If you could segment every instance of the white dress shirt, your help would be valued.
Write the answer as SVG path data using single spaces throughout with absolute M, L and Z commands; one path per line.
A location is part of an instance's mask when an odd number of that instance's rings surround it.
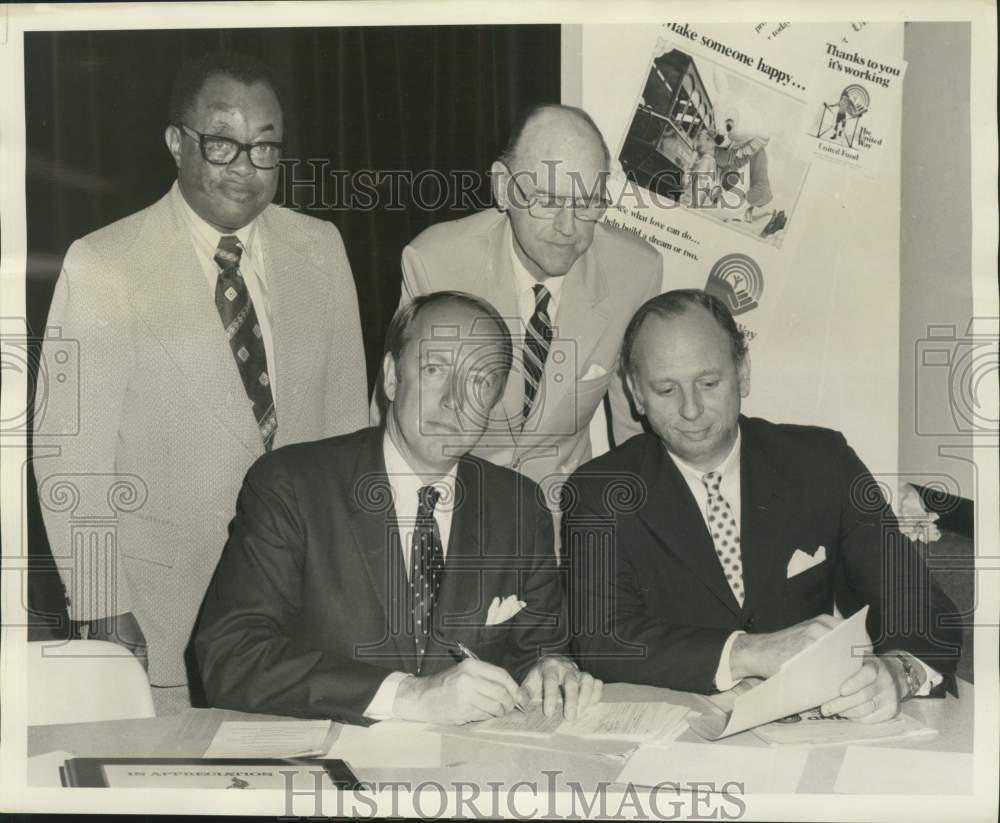
M 415 529 L 418 506 L 418 492 L 425 484 L 418 474 L 412 470 L 387 431 L 383 436 L 383 456 L 393 500 L 394 509 L 399 530 L 400 544 L 403 554 L 403 565 L 409 579 L 413 533 Z M 457 463 L 447 474 L 435 481 L 434 486 L 442 493 L 434 509 L 434 517 L 440 534 L 443 556 L 447 556 L 453 513 L 457 467 Z M 363 714 L 369 719 L 382 720 L 391 718 L 393 704 L 400 682 L 410 675 L 397 671 L 387 675 Z
M 277 378 L 273 342 L 273 320 L 262 245 L 259 241 L 259 234 L 256 230 L 257 223 L 256 219 L 233 233 L 238 238 L 243 249 L 239 265 L 240 273 L 246 284 L 262 334 L 267 360 L 267 371 L 273 399 L 277 410 Z M 214 259 L 220 238 L 224 235 L 201 218 L 187 203 L 176 180 L 171 189 L 171 195 L 188 228 L 197 257 L 206 277 L 210 298 L 214 304 L 219 268 Z
M 729 453 L 716 468 L 704 471 L 689 465 L 671 453 L 671 458 L 693 494 L 703 519 L 708 529 L 707 510 L 708 492 L 701 478 L 710 470 L 721 473 L 720 495 L 729 503 L 737 524 L 742 528 L 741 515 L 740 451 L 741 436 L 737 428 L 737 437 Z M 734 687 L 738 681 L 731 676 L 731 654 L 733 645 L 737 637 L 746 632 L 734 631 L 728 637 L 722 649 L 715 677 L 716 688 L 720 691 L 725 691 Z M 925 696 L 931 689 L 942 681 L 944 677 L 910 654 L 910 659 L 923 669 L 926 677 L 916 696 Z
M 512 229 L 508 220 L 505 229 L 508 239 L 508 245 L 514 277 L 515 290 L 517 295 L 519 315 L 526 327 L 536 309 L 536 301 L 534 291 L 534 286 L 540 283 L 548 290 L 551 296 L 549 301 L 547 313 L 551 324 L 555 327 L 561 291 L 566 276 L 549 277 L 539 280 L 528 271 L 516 253 Z

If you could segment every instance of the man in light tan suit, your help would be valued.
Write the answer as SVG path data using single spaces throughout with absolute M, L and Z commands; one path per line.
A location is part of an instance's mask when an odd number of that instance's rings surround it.
M 609 154 L 601 134 L 585 111 L 550 103 L 529 109 L 515 127 L 505 150 L 491 168 L 497 209 L 429 227 L 403 250 L 401 306 L 419 295 L 441 290 L 463 290 L 490 301 L 506 319 L 516 346 L 514 366 L 502 400 L 492 411 L 488 431 L 472 454 L 520 471 L 543 486 L 551 510 L 559 511 L 555 485 L 592 457 L 588 425 L 607 393 L 615 442 L 620 443 L 642 430 L 632 414 L 616 366 L 625 327 L 637 308 L 662 290 L 662 257 L 644 240 L 601 223 L 606 204 L 603 185 L 609 170 Z M 378 418 L 377 403 L 373 403 L 373 418 Z
M 71 619 L 87 627 L 87 636 L 121 643 L 146 660 L 158 712 L 180 709 L 189 702 L 185 652 L 201 601 L 222 550 L 244 474 L 257 457 L 273 447 L 350 432 L 365 425 L 366 378 L 356 291 L 342 241 L 334 225 L 273 206 L 283 134 L 282 109 L 268 70 L 248 57 L 225 54 L 205 56 L 183 68 L 176 81 L 165 139 L 179 172 L 177 182 L 158 203 L 74 242 L 66 255 L 47 324 L 80 344 L 79 435 L 58 439 L 60 453 L 36 463 L 46 528 L 68 595 Z M 113 542 L 89 546 L 79 539 L 80 517 L 89 501 L 115 487 L 117 518 Z M 76 412 L 64 395 L 51 395 L 37 435 L 43 443 L 49 425 L 59 432 Z M 77 506 L 65 505 L 67 488 L 76 496 Z

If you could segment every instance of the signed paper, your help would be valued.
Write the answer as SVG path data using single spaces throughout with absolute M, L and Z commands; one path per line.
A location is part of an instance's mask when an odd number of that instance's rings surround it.
M 541 701 L 530 703 L 526 713 L 514 712 L 477 725 L 476 731 L 506 734 L 541 736 L 562 735 L 589 738 L 601 738 L 636 741 L 669 741 L 674 739 L 686 728 L 683 722 L 689 713 L 688 707 L 661 702 L 638 702 L 600 703 L 590 708 L 580 717 L 572 721 L 566 720 L 558 713 L 549 718 L 544 715 Z
M 773 676 L 736 698 L 733 709 L 728 717 L 708 713 L 689 721 L 692 728 L 703 737 L 713 740 L 740 732 L 819 705 L 838 695 L 841 684 L 861 668 L 863 660 L 860 651 L 871 646 L 865 628 L 865 621 L 868 611 L 867 605 L 831 631 L 787 661 Z

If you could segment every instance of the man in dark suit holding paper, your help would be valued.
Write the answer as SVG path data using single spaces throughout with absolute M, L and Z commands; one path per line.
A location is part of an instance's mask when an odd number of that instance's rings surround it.
M 563 544 L 571 565 L 571 625 L 581 662 L 601 677 L 702 692 L 728 689 L 744 677 L 769 677 L 789 658 L 837 625 L 834 604 L 847 613 L 869 604 L 867 627 L 875 652 L 822 711 L 868 722 L 895 716 L 900 700 L 925 693 L 955 671 L 959 650 L 958 628 L 940 628 L 940 616 L 956 609 L 930 582 L 925 564 L 898 526 L 872 476 L 838 431 L 781 424 L 740 416 L 741 397 L 748 395 L 750 370 L 745 341 L 728 310 L 719 300 L 699 290 L 676 290 L 651 299 L 639 310 L 626 331 L 622 359 L 629 388 L 654 433 L 642 435 L 583 466 L 566 486 Z
M 229 541 L 205 600 L 195 644 L 209 698 L 214 706 L 302 717 L 327 717 L 354 724 L 396 718 L 453 724 L 503 715 L 521 701 L 541 696 L 546 714 L 552 714 L 561 698 L 567 719 L 600 699 L 601 684 L 559 653 L 567 641 L 563 595 L 553 555 L 552 522 L 535 484 L 517 473 L 466 455 L 477 443 L 510 372 L 513 346 L 505 324 L 492 305 L 464 293 L 446 292 L 420 297 L 396 313 L 388 334 L 382 375 L 388 406 L 384 427 L 278 450 L 258 460 L 246 477 Z

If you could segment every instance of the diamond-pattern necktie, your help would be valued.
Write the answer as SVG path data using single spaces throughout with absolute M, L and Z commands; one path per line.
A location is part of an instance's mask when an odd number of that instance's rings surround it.
M 524 340 L 523 361 L 525 380 L 523 419 L 527 420 L 538 392 L 541 381 L 545 363 L 553 335 L 553 331 L 548 312 L 548 307 L 551 295 L 544 285 L 536 284 L 533 288 L 535 296 L 535 310 L 528 322 Z
M 731 506 L 720 492 L 722 476 L 720 472 L 714 471 L 702 475 L 702 481 L 708 493 L 707 510 L 708 527 L 712 537 L 716 553 L 720 560 L 728 584 L 741 608 L 744 602 L 744 596 L 740 536 L 739 528 Z
M 411 564 L 410 585 L 416 650 L 417 670 L 419 675 L 430 632 L 434 603 L 437 597 L 443 563 L 443 548 L 440 535 L 434 515 L 434 509 L 440 497 L 440 491 L 433 486 L 424 486 L 418 490 L 418 506 L 411 546 Z
M 253 411 L 266 451 L 272 447 L 277 427 L 276 415 L 270 383 L 267 359 L 262 333 L 248 289 L 239 268 L 243 248 L 235 235 L 224 235 L 220 239 L 214 258 L 220 269 L 216 284 L 215 301 L 247 395 L 252 404 Z

